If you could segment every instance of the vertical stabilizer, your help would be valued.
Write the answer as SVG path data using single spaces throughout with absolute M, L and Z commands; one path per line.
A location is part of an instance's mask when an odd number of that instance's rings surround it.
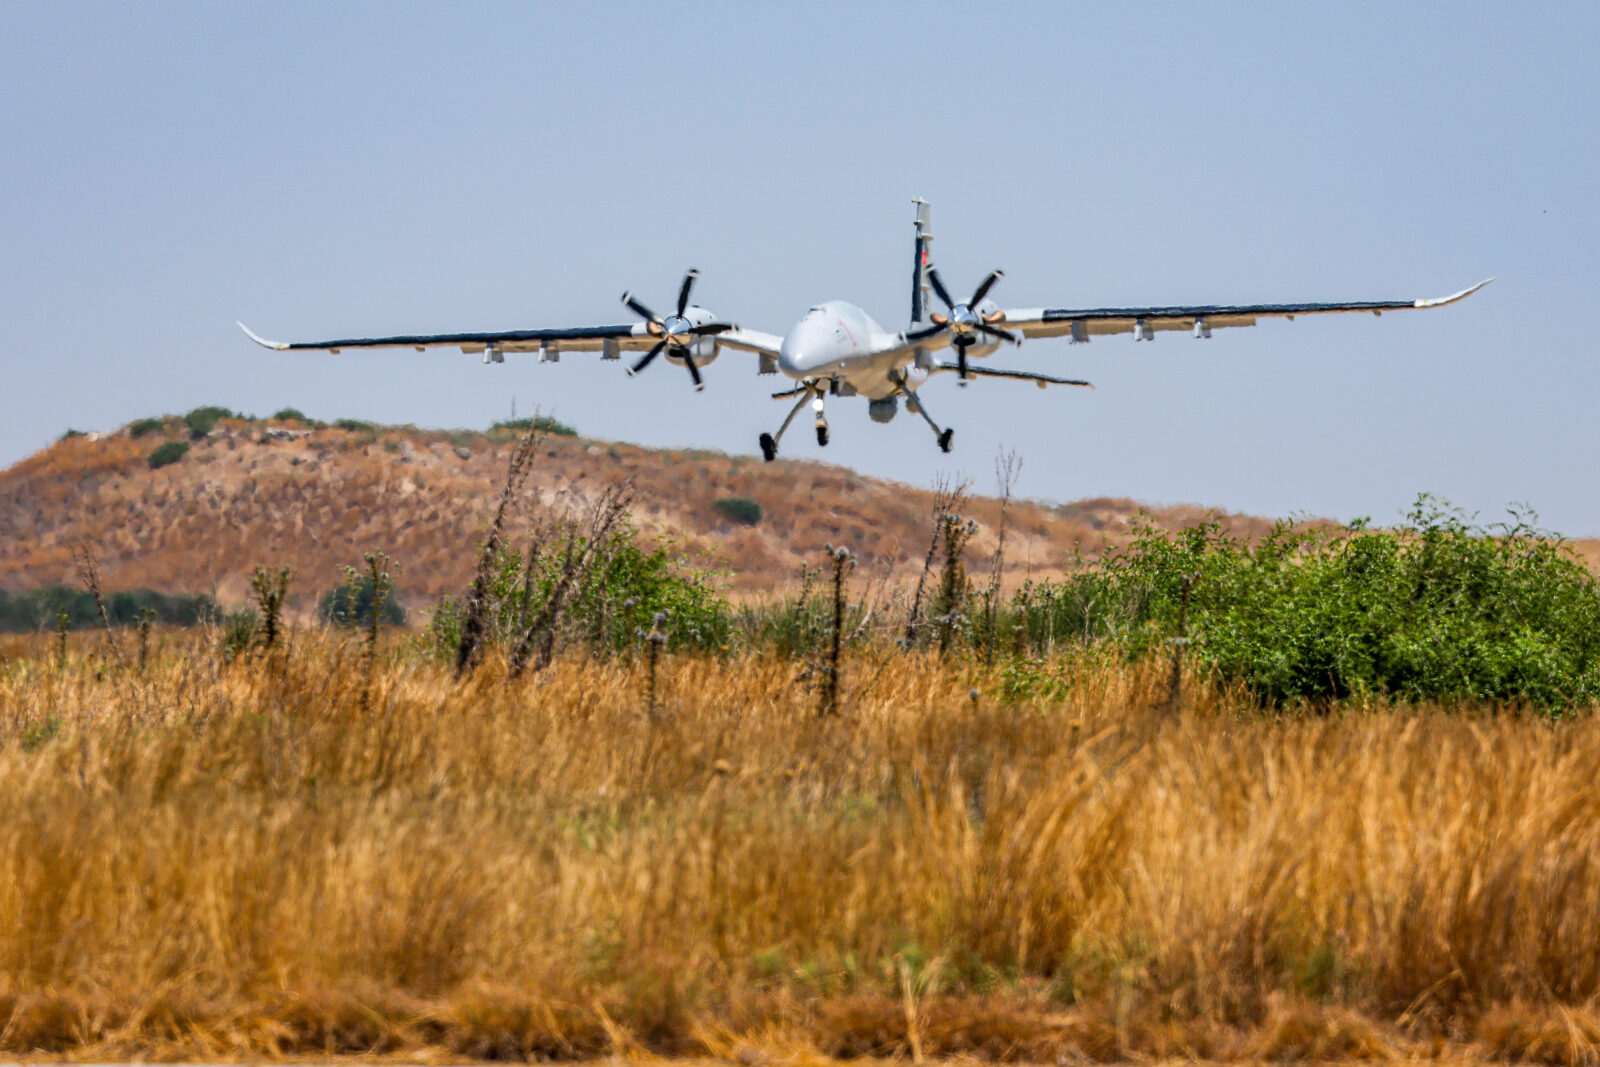
M 915 230 L 915 252 L 911 306 L 911 328 L 926 326 L 928 322 L 930 291 L 927 274 L 930 261 L 930 245 L 932 238 L 930 227 L 931 208 L 928 202 L 919 197 L 912 200 L 916 207 Z

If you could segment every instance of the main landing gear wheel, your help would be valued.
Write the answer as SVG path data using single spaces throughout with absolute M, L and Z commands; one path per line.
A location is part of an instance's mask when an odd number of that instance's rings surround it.
M 946 453 L 950 453 L 952 449 L 953 429 L 948 428 L 938 435 L 938 444 L 942 452 Z
M 829 441 L 829 431 L 826 424 L 816 426 L 816 432 L 817 442 L 819 446 L 826 446 Z
M 777 452 L 777 445 L 772 435 L 768 433 L 764 433 L 760 435 L 759 442 L 763 456 L 764 461 L 769 463 L 775 460 Z

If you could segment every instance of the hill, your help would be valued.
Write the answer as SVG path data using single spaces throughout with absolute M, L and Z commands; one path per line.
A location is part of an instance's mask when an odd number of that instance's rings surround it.
M 179 419 L 143 420 L 111 433 L 70 436 L 0 473 L 0 589 L 16 592 L 75 579 L 73 547 L 82 542 L 96 551 L 107 588 L 212 593 L 225 603 L 245 600 L 248 574 L 256 564 L 294 567 L 300 606 L 341 580 L 341 569 L 372 549 L 387 552 L 401 565 L 400 595 L 412 607 L 465 588 L 516 438 L 510 431 L 443 431 L 346 423 L 330 427 L 287 421 L 222 418 L 204 434 L 192 434 Z M 649 539 L 673 544 L 694 562 L 726 572 L 725 587 L 734 596 L 761 594 L 793 582 L 803 562 L 816 565 L 827 543 L 851 547 L 867 580 L 913 580 L 927 550 L 933 493 L 820 462 L 785 459 L 768 466 L 757 458 L 694 450 L 653 450 L 631 445 L 555 435 L 546 437 L 529 480 L 526 505 L 577 496 L 614 479 L 631 479 L 637 490 L 635 521 Z M 1008 536 L 1008 582 L 1057 572 L 1075 549 L 1091 558 L 1128 540 L 1140 507 L 1128 499 L 1095 499 L 1060 505 L 1013 501 Z M 972 565 L 987 571 L 999 518 L 999 501 L 977 496 L 965 510 L 981 527 L 968 552 Z M 1198 506 L 1154 508 L 1150 516 L 1165 526 L 1191 526 L 1213 514 Z M 731 517 L 715 502 L 731 498 L 755 501 L 762 517 L 752 526 Z M 1224 525 L 1237 532 L 1256 535 L 1269 527 L 1267 519 L 1222 514 Z M 157 469 L 148 458 L 160 446 L 177 453 L 180 440 L 190 446 L 183 456 Z

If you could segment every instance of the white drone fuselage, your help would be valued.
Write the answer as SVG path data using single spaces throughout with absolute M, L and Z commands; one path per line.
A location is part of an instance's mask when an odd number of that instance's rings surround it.
M 914 379 L 923 377 L 926 368 L 916 368 L 915 352 L 906 351 L 904 334 L 888 332 L 863 309 L 846 301 L 832 300 L 814 306 L 783 336 L 777 367 L 786 376 L 797 381 L 832 379 L 847 383 L 853 391 L 871 400 L 895 395 L 901 388 L 897 379 L 902 369 L 911 364 Z M 970 356 L 988 356 L 1000 346 L 998 342 L 974 343 L 968 350 Z

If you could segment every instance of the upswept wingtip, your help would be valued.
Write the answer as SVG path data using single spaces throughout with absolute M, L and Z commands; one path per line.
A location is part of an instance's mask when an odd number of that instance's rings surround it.
M 240 321 L 236 320 L 236 323 L 249 338 L 260 346 L 273 350 L 280 351 L 285 350 L 290 346 L 286 343 L 270 341 L 261 337 L 252 331 Z
M 1433 299 L 1421 299 L 1416 301 L 1414 306 L 1418 308 L 1428 308 L 1444 306 L 1461 300 L 1475 293 L 1494 280 L 1493 276 L 1460 291 L 1445 297 Z

